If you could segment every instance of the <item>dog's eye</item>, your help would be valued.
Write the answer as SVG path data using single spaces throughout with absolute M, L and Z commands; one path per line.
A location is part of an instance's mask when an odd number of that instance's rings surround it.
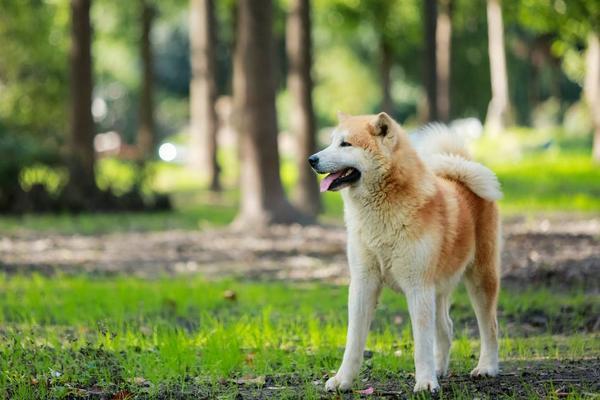
M 340 147 L 346 147 L 353 146 L 350 143 L 343 141 L 340 143 Z

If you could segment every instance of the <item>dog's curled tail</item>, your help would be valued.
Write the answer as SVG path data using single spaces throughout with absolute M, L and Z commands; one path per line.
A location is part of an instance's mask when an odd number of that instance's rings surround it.
M 500 184 L 495 174 L 491 170 L 479 163 L 472 161 L 471 156 L 462 138 L 448 129 L 444 124 L 430 124 L 421 130 L 413 139 L 417 151 L 428 167 L 437 175 L 462 182 L 474 193 L 485 200 L 493 201 L 502 198 Z

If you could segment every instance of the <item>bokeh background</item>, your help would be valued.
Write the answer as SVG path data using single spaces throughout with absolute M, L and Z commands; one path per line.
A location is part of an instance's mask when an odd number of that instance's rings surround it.
M 568 209 L 586 211 L 599 211 L 598 172 L 591 159 L 600 157 L 598 133 L 598 2 L 581 0 L 480 2 L 460 1 L 351 1 L 317 0 L 293 14 L 290 1 L 276 1 L 246 24 L 235 1 L 222 0 L 210 6 L 182 1 L 161 2 L 96 0 L 93 4 L 62 1 L 2 1 L 0 41 L 4 53 L 0 62 L 0 144 L 4 156 L 0 168 L 0 210 L 4 213 L 147 210 L 160 209 L 196 212 L 186 223 L 209 222 L 227 223 L 234 219 L 240 198 L 240 171 L 250 170 L 239 164 L 248 147 L 260 142 L 266 154 L 279 152 L 279 158 L 265 154 L 247 162 L 273 171 L 281 167 L 281 177 L 262 175 L 273 204 L 282 202 L 281 181 L 288 197 L 307 217 L 340 215 L 338 196 L 327 196 L 322 207 L 315 191 L 315 182 L 305 164 L 306 155 L 327 142 L 327 131 L 336 124 L 336 111 L 359 114 L 387 111 L 409 130 L 431 121 L 454 122 L 455 130 L 473 139 L 477 156 L 497 169 L 507 193 L 502 207 L 510 212 Z M 206 189 L 221 192 L 218 214 L 204 216 L 200 209 L 208 202 Z M 258 197 L 260 181 L 241 192 Z M 236 50 L 239 54 L 237 101 L 234 75 Z M 255 114 L 261 126 L 249 127 L 245 120 Z

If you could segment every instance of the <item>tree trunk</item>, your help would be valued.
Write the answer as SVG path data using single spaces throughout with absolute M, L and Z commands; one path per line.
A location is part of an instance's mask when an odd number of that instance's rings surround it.
M 486 120 L 486 127 L 491 134 L 495 135 L 501 132 L 510 121 L 510 109 L 507 72 L 505 54 L 501 1 L 502 0 L 488 0 L 487 5 L 488 31 L 488 47 L 490 64 L 491 80 L 492 98 L 489 105 Z
M 297 169 L 299 174 L 294 199 L 299 210 L 312 217 L 316 216 L 321 208 L 319 190 L 315 174 L 310 167 L 307 161 L 308 157 L 316 151 L 316 127 L 313 108 L 312 95 L 313 83 L 311 75 L 312 58 L 311 50 L 310 0 L 293 0 L 287 22 L 286 42 L 288 61 L 288 87 L 292 98 L 291 119 L 291 129 L 297 141 Z
M 91 40 L 92 32 L 90 18 L 91 0 L 71 0 L 71 20 L 70 77 L 70 116 L 69 169 L 70 175 L 69 188 L 76 191 L 81 195 L 90 193 L 96 189 L 94 165 L 95 158 L 93 141 L 94 137 L 94 124 L 91 111 L 93 84 L 92 71 Z
M 140 159 L 145 160 L 151 157 L 155 146 L 155 131 L 153 93 L 153 80 L 154 76 L 153 63 L 153 56 L 151 38 L 151 33 L 155 10 L 148 2 L 148 0 L 140 0 L 141 10 L 141 34 L 140 43 L 141 57 L 143 72 L 142 85 L 140 97 L 139 124 L 137 142 Z
M 216 22 L 213 0 L 190 0 L 190 36 L 192 76 L 190 86 L 191 145 L 191 166 L 206 171 L 210 183 L 209 188 L 213 191 L 221 190 L 220 177 L 220 169 L 217 158 L 217 134 L 219 125 L 215 106 L 217 98 L 216 69 L 215 61 L 216 35 Z
M 438 119 L 437 98 L 438 91 L 437 84 L 437 70 L 436 45 L 437 0 L 424 0 L 425 38 L 425 80 L 427 96 L 427 105 L 428 111 L 426 120 L 433 121 Z
M 593 124 L 594 134 L 592 155 L 595 162 L 600 162 L 600 40 L 598 34 L 594 33 L 589 33 L 588 46 L 586 57 L 586 72 L 584 86 L 584 95 L 589 108 Z
M 380 73 L 382 96 L 382 111 L 392 115 L 393 113 L 393 102 L 391 94 L 391 72 L 393 63 L 391 47 L 381 38 L 380 50 L 381 54 Z
M 239 213 L 234 223 L 235 227 L 259 227 L 277 223 L 290 223 L 302 220 L 302 216 L 287 201 L 280 178 L 280 168 L 277 139 L 277 126 L 275 105 L 274 52 L 272 29 L 272 0 L 240 0 L 238 4 L 237 38 L 234 56 L 233 91 L 241 160 L 241 201 Z
M 452 24 L 452 0 L 440 0 L 438 10 L 436 32 L 436 56 L 438 93 L 437 102 L 437 109 L 439 119 L 444 122 L 448 122 L 450 118 L 450 84 L 451 62 L 451 46 Z

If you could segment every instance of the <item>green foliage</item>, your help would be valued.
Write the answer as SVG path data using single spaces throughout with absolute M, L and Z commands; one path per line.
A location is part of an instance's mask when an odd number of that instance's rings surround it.
M 383 46 L 391 51 L 395 67 L 392 71 L 394 81 L 401 81 L 405 85 L 399 90 L 392 90 L 392 95 L 398 106 L 398 116 L 404 119 L 415 111 L 419 96 L 402 90 L 408 85 L 421 80 L 420 41 L 421 43 L 420 3 L 415 1 L 404 2 L 363 0 L 355 1 L 329 0 L 320 0 L 313 3 L 315 57 L 316 88 L 315 97 L 316 109 L 321 121 L 331 123 L 335 121 L 335 111 L 340 110 L 350 113 L 363 114 L 376 111 L 380 106 L 381 100 L 380 75 L 381 50 Z
M 587 47 L 588 36 L 592 31 L 598 33 L 600 28 L 600 3 L 594 0 L 574 0 L 570 1 L 558 0 L 553 1 L 535 0 L 524 0 L 526 1 L 504 2 L 504 10 L 507 16 L 508 23 L 517 24 L 540 38 L 544 38 L 550 42 L 553 54 L 561 60 L 564 71 L 570 79 L 580 84 L 583 82 L 584 68 L 582 49 Z
M 47 146 L 55 144 L 58 135 L 62 134 L 66 125 L 66 102 L 68 91 L 66 67 L 67 63 L 67 34 L 68 12 L 63 1 L 52 2 L 33 0 L 18 1 L 2 0 L 0 4 L 0 48 L 2 52 L 0 59 L 0 122 L 17 135 L 34 135 Z
M 52 168 L 44 164 L 36 164 L 26 167 L 20 168 L 19 179 L 19 186 L 25 191 L 29 191 L 36 185 L 40 185 L 44 186 L 47 192 L 53 195 L 57 195 L 64 187 L 68 181 L 68 173 L 65 167 Z
M 7 130 L 0 124 L 0 152 L 3 156 L 0 159 L 0 210 L 6 211 L 14 207 L 15 203 L 18 203 L 23 190 L 30 190 L 32 185 L 37 183 L 35 177 L 30 174 L 27 175 L 28 180 L 24 180 L 23 172 L 37 164 L 39 168 L 41 161 L 47 165 L 56 165 L 56 160 L 55 155 L 40 146 L 40 143 L 27 135 L 20 136 L 13 134 Z M 48 171 L 48 167 L 41 167 Z M 55 181 L 57 185 L 61 182 Z

